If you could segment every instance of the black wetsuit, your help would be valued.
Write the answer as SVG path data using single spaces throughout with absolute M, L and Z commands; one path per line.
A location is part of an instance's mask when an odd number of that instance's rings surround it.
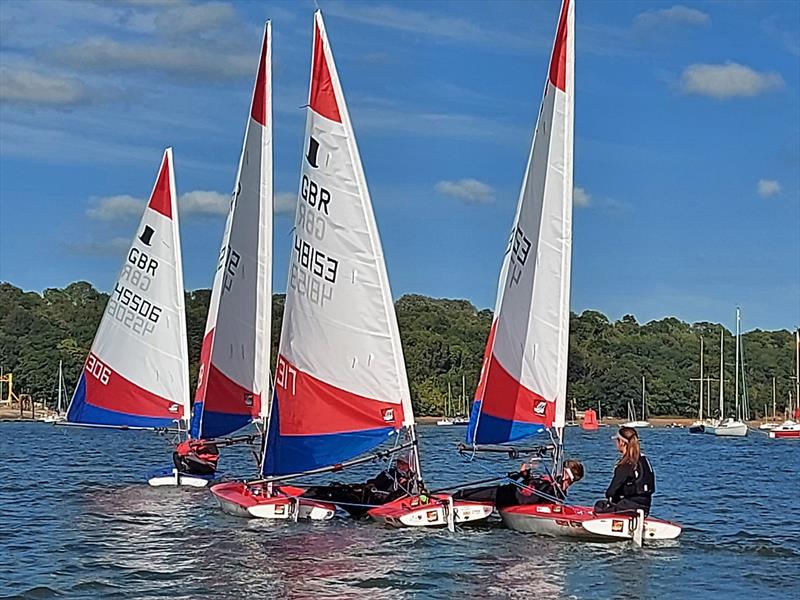
M 454 499 L 480 502 L 493 501 L 497 508 L 519 505 L 551 503 L 556 499 L 562 500 L 566 497 L 561 488 L 547 475 L 527 475 L 523 473 L 508 474 L 509 479 L 521 480 L 520 484 L 510 483 L 494 486 L 464 489 L 453 494 Z
M 613 513 L 632 512 L 640 509 L 644 510 L 645 514 L 649 514 L 652 500 L 652 496 L 655 491 L 655 475 L 649 460 L 642 454 L 636 466 L 625 463 L 617 463 L 612 480 L 606 492 L 606 499 L 599 501 L 595 504 L 595 513 Z
M 307 498 L 326 500 L 338 505 L 355 518 L 363 517 L 371 507 L 387 503 L 405 495 L 409 493 L 409 487 L 410 475 L 399 471 L 393 467 L 381 472 L 373 478 L 362 484 L 344 484 L 336 482 L 326 486 L 315 486 L 307 488 L 303 496 Z

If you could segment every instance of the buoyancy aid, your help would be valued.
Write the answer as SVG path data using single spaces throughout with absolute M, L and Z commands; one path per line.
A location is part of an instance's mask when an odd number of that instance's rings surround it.
M 641 455 L 639 460 L 634 470 L 634 478 L 625 484 L 623 495 L 628 498 L 639 496 L 651 496 L 656 490 L 655 473 L 649 460 L 645 455 Z

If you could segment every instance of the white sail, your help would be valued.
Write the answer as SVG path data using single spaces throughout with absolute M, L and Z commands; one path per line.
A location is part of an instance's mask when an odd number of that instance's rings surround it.
M 320 11 L 315 14 L 312 68 L 301 177 L 279 354 L 276 369 L 275 392 L 264 471 L 271 474 L 302 471 L 331 464 L 356 455 L 381 443 L 389 433 L 414 422 L 399 332 L 378 232 L 357 145 Z
M 201 354 L 201 362 L 192 428 L 192 437 L 213 437 L 231 433 L 266 413 L 270 376 L 271 318 L 272 296 L 273 175 L 272 156 L 271 23 L 266 23 L 257 74 L 231 203 L 218 260 Z
M 182 262 L 172 155 L 169 147 L 164 154 L 156 183 L 132 244 L 105 310 L 68 411 L 67 421 L 86 424 L 138 427 L 164 427 L 175 421 L 189 419 L 188 359 Z
M 565 419 L 569 328 L 572 228 L 574 88 L 574 3 L 564 0 L 553 49 L 541 107 L 500 277 L 495 316 L 487 347 L 468 438 L 470 442 L 489 443 L 508 441 L 530 435 L 545 426 L 564 427 Z

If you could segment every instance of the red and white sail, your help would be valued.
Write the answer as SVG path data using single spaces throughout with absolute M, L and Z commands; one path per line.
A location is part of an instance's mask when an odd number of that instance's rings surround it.
M 172 155 L 169 147 L 164 153 L 156 183 L 105 310 L 68 411 L 67 420 L 74 423 L 131 427 L 164 427 L 189 418 L 188 358 L 182 262 Z
M 362 453 L 382 443 L 393 432 L 414 422 L 401 344 L 386 268 L 370 197 L 347 107 L 320 11 L 315 12 L 312 66 L 300 185 L 274 395 L 263 470 L 265 474 L 294 473 L 333 464 Z
M 265 395 L 268 391 L 270 382 L 271 313 L 272 301 L 273 170 L 272 155 L 271 22 L 266 23 L 258 68 L 233 195 L 221 246 L 201 353 L 201 362 L 192 423 L 192 436 L 208 438 L 228 434 L 259 418 L 266 409 Z
M 574 86 L 574 0 L 563 0 L 541 107 L 509 241 L 500 276 L 497 303 L 468 434 L 468 441 L 475 443 L 498 443 L 526 437 L 546 427 L 563 427 L 565 422 L 568 348 L 572 229 Z

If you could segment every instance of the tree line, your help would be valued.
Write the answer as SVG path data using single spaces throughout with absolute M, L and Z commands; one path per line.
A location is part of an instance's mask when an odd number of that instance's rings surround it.
M 641 376 L 645 376 L 649 415 L 693 416 L 697 414 L 699 390 L 699 360 L 700 340 L 703 336 L 706 377 L 711 377 L 711 407 L 718 407 L 719 343 L 721 332 L 725 337 L 725 396 L 733 403 L 734 349 L 732 334 L 717 323 L 703 322 L 690 324 L 671 317 L 640 324 L 629 314 L 614 322 L 598 311 L 590 310 L 571 315 L 568 382 L 568 395 L 579 411 L 600 406 L 604 416 L 626 417 L 628 401 L 641 406 Z M 0 283 L 0 368 L 14 373 L 15 391 L 50 403 L 56 396 L 58 362 L 62 360 L 67 386 L 75 385 L 109 296 L 86 282 L 75 282 L 62 289 L 50 288 L 41 293 L 24 291 L 8 283 Z M 414 407 L 417 415 L 443 415 L 449 391 L 454 402 L 464 395 L 471 399 L 479 376 L 486 340 L 492 319 L 492 310 L 478 309 L 466 300 L 436 299 L 414 294 L 397 299 L 396 308 Z M 772 382 L 775 377 L 778 413 L 784 409 L 794 388 L 794 336 L 789 330 L 771 331 L 754 330 L 742 335 L 746 389 L 753 416 L 772 411 Z M 211 290 L 201 289 L 186 293 L 186 305 L 191 385 L 194 389 Z M 273 365 L 276 354 L 285 296 L 273 296 Z

